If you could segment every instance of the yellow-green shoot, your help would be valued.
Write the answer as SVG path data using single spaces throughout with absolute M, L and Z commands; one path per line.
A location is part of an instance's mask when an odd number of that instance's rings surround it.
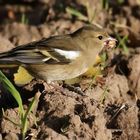
M 129 55 L 129 50 L 127 44 L 126 44 L 128 40 L 128 36 L 126 34 L 122 39 L 118 33 L 116 33 L 117 41 L 118 39 L 119 43 L 117 47 L 120 48 L 124 49 L 123 50 L 123 52 L 125 55 Z
M 29 21 L 26 15 L 24 14 L 26 13 L 22 13 L 21 18 L 21 23 L 24 24 L 28 24 L 29 22 Z
M 0 83 L 2 83 L 2 84 L 6 90 L 8 90 L 12 95 L 18 104 L 19 109 L 20 121 L 21 124 L 19 126 L 21 127 L 22 139 L 23 140 L 25 139 L 25 136 L 28 129 L 28 120 L 27 118 L 29 114 L 32 110 L 34 106 L 35 102 L 35 97 L 33 98 L 27 110 L 25 111 L 23 107 L 23 103 L 21 97 L 19 93 L 13 85 L 4 74 L 0 71 Z M 12 120 L 11 122 L 13 122 Z M 15 122 L 14 124 L 16 124 Z M 10 121 L 10 118 L 9 119 Z

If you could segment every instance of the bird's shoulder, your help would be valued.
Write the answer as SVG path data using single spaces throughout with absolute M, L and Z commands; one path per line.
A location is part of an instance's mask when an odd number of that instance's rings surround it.
M 43 38 L 40 40 L 31 42 L 26 44 L 20 45 L 13 49 L 13 51 L 18 50 L 24 50 L 25 48 L 28 49 L 48 49 L 46 50 L 50 49 L 48 50 L 53 49 L 59 49 L 68 51 L 71 50 L 78 50 L 76 51 L 80 50 L 80 48 L 76 42 L 75 42 L 71 36 L 72 35 L 61 35 L 57 36 L 53 36 L 48 38 Z

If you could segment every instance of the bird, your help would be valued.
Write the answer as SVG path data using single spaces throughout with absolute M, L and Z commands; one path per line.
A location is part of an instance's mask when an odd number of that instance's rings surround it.
M 42 38 L 42 39 L 38 41 L 34 41 L 26 44 L 20 45 L 6 52 L 0 53 L 0 65 L 3 64 L 9 65 L 11 64 L 15 64 L 24 67 L 30 74 L 36 78 L 38 78 L 44 80 L 49 83 L 55 81 L 71 79 L 79 76 L 87 71 L 89 67 L 93 66 L 96 61 L 97 56 L 103 49 L 107 49 L 112 48 L 116 45 L 116 39 L 109 36 L 107 32 L 102 28 L 99 27 L 95 25 L 84 25 L 84 26 L 73 32 L 69 34 L 62 35 L 52 36 L 48 38 Z

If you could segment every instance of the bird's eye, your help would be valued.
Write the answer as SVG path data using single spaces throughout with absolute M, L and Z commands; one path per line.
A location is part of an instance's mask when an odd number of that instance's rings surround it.
M 103 36 L 99 35 L 101 36 L 98 36 L 98 39 L 101 40 L 103 39 Z

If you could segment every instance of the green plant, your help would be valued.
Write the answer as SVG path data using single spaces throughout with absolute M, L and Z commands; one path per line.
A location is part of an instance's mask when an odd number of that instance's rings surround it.
M 28 24 L 29 22 L 28 18 L 26 17 L 25 13 L 22 13 L 21 19 L 21 23 L 24 24 Z
M 96 15 L 96 9 L 93 9 L 93 6 L 92 8 L 89 0 L 87 0 L 82 4 L 85 6 L 86 10 L 87 16 L 83 14 L 79 11 L 71 7 L 67 7 L 66 10 L 66 12 L 77 17 L 80 21 L 81 20 L 91 23 L 92 23 Z
M 124 3 L 126 1 L 124 0 L 117 0 L 117 3 L 120 4 Z
M 101 104 L 103 104 L 107 96 L 108 92 L 108 86 L 106 86 L 104 90 L 100 99 Z
M 13 85 L 1 71 L 0 72 L 0 82 L 3 84 L 4 88 L 10 92 L 18 104 L 19 108 L 20 124 L 17 126 L 20 126 L 22 135 L 22 139 L 24 140 L 25 138 L 26 133 L 28 128 L 28 119 L 27 119 L 29 114 L 32 110 L 35 104 L 35 101 L 36 97 L 35 95 L 31 102 L 26 112 L 25 110 L 24 110 L 22 101 L 21 97 L 19 93 Z M 11 121 L 9 117 L 8 120 L 9 120 L 15 124 L 17 124 L 12 121 L 12 119 Z
M 102 8 L 107 10 L 109 7 L 109 0 L 102 0 Z
M 107 59 L 107 52 L 104 52 L 100 55 L 101 61 L 100 65 L 102 70 L 104 70 L 107 65 L 106 61 Z
M 119 41 L 119 43 L 117 47 L 120 48 L 122 48 L 125 55 L 129 55 L 129 50 L 127 44 L 126 44 L 128 40 L 128 36 L 126 34 L 122 39 L 118 33 L 115 33 L 118 41 Z
M 73 8 L 69 7 L 67 7 L 66 10 L 66 12 L 77 17 L 79 20 L 88 21 L 88 17 L 84 15 L 79 11 Z

